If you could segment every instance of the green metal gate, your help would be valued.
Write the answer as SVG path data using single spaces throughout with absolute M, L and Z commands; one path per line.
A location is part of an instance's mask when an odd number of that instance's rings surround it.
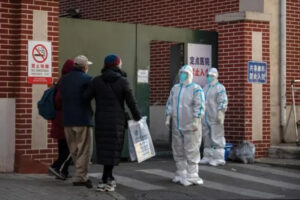
M 212 45 L 212 62 L 213 66 L 217 66 L 217 32 L 199 31 L 182 28 L 175 28 L 134 24 L 119 23 L 80 19 L 64 18 L 60 18 L 59 23 L 59 66 L 61 67 L 66 59 L 73 58 L 81 53 L 85 55 L 94 63 L 89 68 L 89 74 L 93 76 L 99 75 L 103 65 L 104 57 L 108 54 L 114 53 L 121 56 L 123 63 L 122 68 L 127 72 L 128 78 L 135 93 L 139 107 L 143 115 L 148 116 L 149 120 L 149 83 L 137 83 L 137 72 L 139 69 L 150 70 L 150 44 L 152 40 L 161 41 L 165 41 L 179 43 L 199 43 Z

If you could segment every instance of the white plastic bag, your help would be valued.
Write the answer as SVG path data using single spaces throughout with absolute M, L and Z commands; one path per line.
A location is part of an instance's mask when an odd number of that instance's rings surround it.
M 144 161 L 150 158 L 155 156 L 155 152 L 152 140 L 146 120 L 148 118 L 144 117 L 139 121 L 137 122 L 133 120 L 129 120 L 128 123 L 129 135 L 128 133 L 129 144 L 128 142 L 129 148 L 129 152 L 131 161 L 137 160 L 138 162 L 139 163 Z

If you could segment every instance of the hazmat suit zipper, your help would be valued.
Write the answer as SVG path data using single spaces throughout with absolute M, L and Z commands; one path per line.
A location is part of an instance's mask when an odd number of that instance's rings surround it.
M 183 137 L 183 133 L 182 135 L 180 128 L 179 127 L 179 112 L 180 98 L 183 85 L 184 84 L 180 84 L 180 88 L 177 101 L 177 129 L 181 136 L 182 137 Z
M 207 115 L 205 111 L 204 116 L 204 120 L 206 125 L 210 128 L 210 127 L 207 121 Z M 207 95 L 211 86 L 209 83 L 208 88 L 205 94 L 205 101 L 207 100 Z M 206 103 L 207 102 L 205 102 L 205 103 Z

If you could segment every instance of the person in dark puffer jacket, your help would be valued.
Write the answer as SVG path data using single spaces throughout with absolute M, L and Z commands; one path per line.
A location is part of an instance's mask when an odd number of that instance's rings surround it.
M 134 120 L 138 122 L 141 118 L 141 115 L 137 107 L 137 105 L 125 73 L 121 68 L 122 62 L 119 56 L 112 54 L 105 57 L 104 66 L 102 70 L 102 74 L 94 78 L 85 94 L 85 98 L 89 100 L 95 98 L 96 102 L 95 123 L 95 134 L 97 158 L 99 163 L 104 165 L 102 180 L 98 185 L 97 190 L 102 191 L 115 191 L 116 183 L 112 174 L 113 167 L 119 164 L 124 140 L 124 135 L 127 122 L 124 106 L 125 101 L 130 110 Z

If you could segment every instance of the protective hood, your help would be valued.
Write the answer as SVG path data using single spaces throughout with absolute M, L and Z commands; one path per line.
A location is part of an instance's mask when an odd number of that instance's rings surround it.
M 218 70 L 215 68 L 210 68 L 208 72 L 208 75 L 213 76 L 217 79 L 218 77 Z
M 218 71 L 216 68 L 210 68 L 208 72 L 208 75 L 211 76 L 211 81 L 208 80 L 208 83 L 211 85 L 215 85 L 218 81 L 218 74 L 219 76 Z
M 182 72 L 186 72 L 188 75 L 187 79 L 185 80 L 183 84 L 186 85 L 190 84 L 191 82 L 192 84 L 193 76 L 193 69 L 192 67 L 188 65 L 185 65 L 180 69 L 179 74 Z

